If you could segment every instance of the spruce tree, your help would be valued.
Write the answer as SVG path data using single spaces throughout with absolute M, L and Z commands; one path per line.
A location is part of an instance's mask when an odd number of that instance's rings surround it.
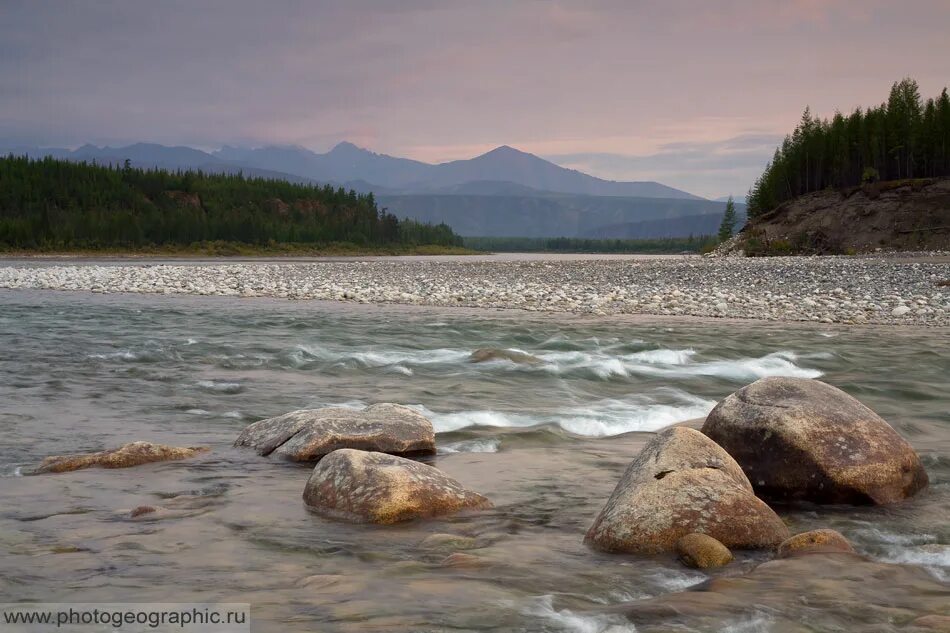
M 732 196 L 729 196 L 726 204 L 726 208 L 719 228 L 718 235 L 719 241 L 722 242 L 732 237 L 737 220 L 736 216 L 735 205 Z

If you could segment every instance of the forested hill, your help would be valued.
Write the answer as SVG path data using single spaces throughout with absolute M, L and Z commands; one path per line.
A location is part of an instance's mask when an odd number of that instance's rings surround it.
M 813 118 L 807 107 L 794 133 L 787 136 L 760 178 L 755 182 L 747 198 L 749 216 L 754 217 L 773 210 L 782 203 L 806 194 L 830 188 L 839 189 L 878 182 L 950 176 L 950 97 L 945 87 L 938 97 L 922 101 L 917 83 L 910 78 L 893 84 L 887 102 L 864 110 L 859 108 L 848 114 L 836 113 L 831 120 Z
M 350 243 L 367 247 L 405 244 L 451 246 L 460 245 L 460 240 L 447 225 L 434 226 L 403 220 L 378 209 L 373 195 L 338 189 L 224 174 L 105 166 L 52 159 L 32 160 L 25 157 L 0 157 L 0 247 L 20 249 L 62 249 L 129 248 L 189 244 L 207 241 L 227 241 L 254 245 L 281 244 L 323 244 Z

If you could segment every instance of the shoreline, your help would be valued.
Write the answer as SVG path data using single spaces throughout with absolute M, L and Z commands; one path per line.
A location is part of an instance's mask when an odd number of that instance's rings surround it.
M 110 261 L 34 262 L 0 259 L 0 288 L 117 293 L 268 298 L 294 302 L 320 300 L 354 304 L 423 306 L 432 308 L 501 310 L 578 317 L 706 319 L 710 322 L 909 326 L 933 328 L 950 326 L 950 262 L 838 258 L 785 258 L 751 259 L 683 257 L 525 258 L 474 258 L 464 257 L 298 261 Z
M 440 317 L 535 319 L 542 322 L 556 316 L 559 321 L 578 326 L 611 324 L 618 325 L 666 327 L 677 326 L 753 326 L 757 328 L 774 328 L 786 331 L 790 329 L 805 331 L 825 330 L 830 331 L 854 330 L 863 332 L 914 333 L 924 332 L 950 335 L 950 325 L 923 325 L 912 323 L 822 323 L 811 321 L 784 321 L 749 318 L 688 315 L 662 315 L 642 313 L 622 313 L 606 315 L 583 313 L 527 310 L 515 307 L 446 306 L 408 303 L 372 303 L 349 300 L 321 299 L 302 299 L 292 300 L 265 296 L 243 297 L 152 292 L 108 292 L 85 290 L 29 289 L 15 289 L 0 287 L 0 305 L 6 296 L 32 293 L 57 297 L 74 296 L 89 299 L 113 297 L 123 300 L 151 300 L 158 296 L 171 298 L 178 301 L 194 302 L 199 305 L 205 302 L 237 302 L 249 307 L 270 304 L 276 308 L 297 307 L 303 309 L 310 306 L 328 310 L 360 312 L 372 310 L 381 310 L 396 314 L 427 314 Z

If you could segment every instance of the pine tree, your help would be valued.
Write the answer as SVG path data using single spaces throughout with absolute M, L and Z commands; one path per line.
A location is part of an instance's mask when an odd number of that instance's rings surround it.
M 785 201 L 828 187 L 851 187 L 875 181 L 922 177 L 950 177 L 950 99 L 946 87 L 938 98 L 922 101 L 917 83 L 912 79 L 906 78 L 893 84 L 887 102 L 864 110 L 859 108 L 846 117 L 837 112 L 830 121 L 813 116 L 807 107 L 792 134 L 788 134 L 748 193 L 748 213 L 751 218 L 768 211 Z
M 719 241 L 722 242 L 732 237 L 737 220 L 734 202 L 732 196 L 729 196 L 726 204 L 726 208 L 719 228 L 718 235 Z

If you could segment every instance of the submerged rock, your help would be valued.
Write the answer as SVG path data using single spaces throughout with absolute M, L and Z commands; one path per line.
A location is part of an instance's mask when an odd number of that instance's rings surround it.
M 687 567 L 704 569 L 723 566 L 733 561 L 733 556 L 729 549 L 717 540 L 705 534 L 697 533 L 692 533 L 684 536 L 677 541 L 675 547 L 680 559 Z
M 275 455 L 288 460 L 302 462 L 314 461 L 337 449 L 348 448 L 402 455 L 435 453 L 435 437 L 431 422 L 417 411 L 398 404 L 381 403 L 359 410 L 338 407 L 299 410 L 253 423 L 244 430 L 234 444 L 253 448 L 263 455 Z
M 482 348 L 474 351 L 470 356 L 469 360 L 473 363 L 478 363 L 499 360 L 506 360 L 518 364 L 526 364 L 531 365 L 544 363 L 543 361 L 535 356 L 517 350 L 492 348 Z
M 811 556 L 800 556 L 769 561 L 741 576 L 714 578 L 685 591 L 616 606 L 609 611 L 624 613 L 640 633 L 657 633 L 678 630 L 716 631 L 735 630 L 737 621 L 745 624 L 744 630 L 760 630 L 798 632 L 821 630 L 860 631 L 903 631 L 895 623 L 908 623 L 917 618 L 930 617 L 939 622 L 941 616 L 950 615 L 950 586 L 937 580 L 922 567 L 875 562 L 853 553 L 838 552 Z M 814 621 L 816 608 L 821 610 L 821 626 L 803 624 Z
M 474 538 L 461 535 L 441 533 L 428 535 L 420 544 L 421 548 L 429 550 L 449 550 L 453 551 L 474 549 L 478 548 L 478 541 Z
M 936 631 L 942 633 L 950 633 L 950 615 L 928 615 L 917 618 L 910 623 L 910 626 L 927 631 Z
M 820 381 L 800 378 L 771 377 L 761 379 L 737 391 L 720 402 L 708 416 L 701 430 L 736 459 L 752 483 L 757 493 L 767 498 L 783 500 L 805 500 L 819 503 L 886 504 L 910 497 L 927 485 L 928 477 L 915 451 L 889 424 L 857 400 L 840 390 Z
M 60 473 L 95 467 L 112 469 L 130 467 L 148 463 L 184 459 L 208 451 L 208 447 L 176 447 L 141 441 L 127 443 L 119 448 L 93 453 L 46 457 L 31 474 Z
M 730 548 L 763 548 L 776 546 L 788 536 L 787 528 L 778 516 L 763 502 L 755 497 L 749 482 L 736 462 L 723 450 L 700 432 L 687 427 L 673 427 L 656 435 L 629 466 L 603 509 L 587 533 L 585 541 L 597 549 L 615 552 L 656 552 L 673 550 L 679 538 L 691 533 L 707 534 Z
M 440 564 L 443 567 L 472 568 L 486 566 L 489 562 L 478 556 L 460 552 L 456 552 L 445 557 Z
M 146 515 L 157 513 L 159 509 L 153 506 L 143 505 L 142 506 L 138 506 L 129 512 L 129 518 L 135 518 Z
M 819 529 L 795 535 L 784 541 L 778 547 L 777 556 L 783 559 L 797 554 L 828 552 L 832 551 L 853 553 L 854 549 L 846 538 L 837 531 L 829 529 Z
M 306 485 L 303 495 L 305 503 L 314 510 L 332 517 L 357 522 L 388 524 L 419 518 L 427 518 L 450 514 L 467 509 L 483 509 L 491 507 L 491 502 L 480 494 L 466 489 L 458 482 L 431 466 L 389 454 L 348 449 L 340 449 L 329 454 L 316 465 Z

